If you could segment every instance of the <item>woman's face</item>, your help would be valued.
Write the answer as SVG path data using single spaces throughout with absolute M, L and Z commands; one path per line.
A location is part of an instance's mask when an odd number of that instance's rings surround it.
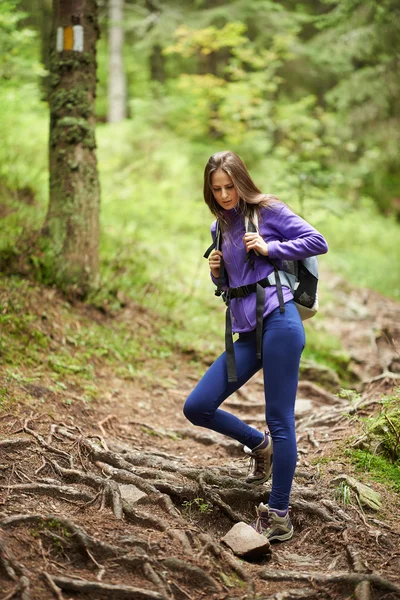
M 214 197 L 217 203 L 225 210 L 229 210 L 235 207 L 239 201 L 239 196 L 237 191 L 234 186 L 231 178 L 222 168 L 218 168 L 211 176 L 211 185 Z

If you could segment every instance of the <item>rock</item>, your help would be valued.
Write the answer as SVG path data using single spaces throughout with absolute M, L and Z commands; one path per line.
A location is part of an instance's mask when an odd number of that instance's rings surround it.
M 381 506 L 381 498 L 379 493 L 374 491 L 370 487 L 366 485 L 361 483 L 352 477 L 348 475 L 343 474 L 339 476 L 334 478 L 332 482 L 344 481 L 357 495 L 362 506 L 367 506 L 372 509 L 376 511 L 380 510 Z
M 297 416 L 301 416 L 312 411 L 313 405 L 312 401 L 310 399 L 302 398 L 298 398 L 296 399 L 295 410 L 295 415 Z
M 138 503 L 148 496 L 143 492 L 138 488 L 134 485 L 130 484 L 120 484 L 119 487 L 121 495 L 123 507 L 127 506 L 132 508 Z
M 261 557 L 270 553 L 270 543 L 268 539 L 258 533 L 250 526 L 243 522 L 240 522 L 235 524 L 221 540 L 224 543 L 238 556 L 249 558 Z
M 332 369 L 326 366 L 322 366 L 312 361 L 302 360 L 300 366 L 300 378 L 314 382 L 333 393 L 339 392 L 341 388 L 340 380 L 338 374 Z
M 298 383 L 297 394 L 302 397 L 310 399 L 317 405 L 321 405 L 326 406 L 327 404 L 332 405 L 337 405 L 341 403 L 341 399 L 326 390 L 320 386 L 310 381 L 304 379 Z

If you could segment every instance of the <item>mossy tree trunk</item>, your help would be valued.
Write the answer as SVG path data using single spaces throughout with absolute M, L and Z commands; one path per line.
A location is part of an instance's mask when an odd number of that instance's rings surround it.
M 47 281 L 54 282 L 62 288 L 83 296 L 97 283 L 99 269 L 98 247 L 99 243 L 99 216 L 100 194 L 96 156 L 94 106 L 96 87 L 96 43 L 99 35 L 96 0 L 53 0 L 53 23 L 50 56 L 50 129 L 49 152 L 50 180 L 50 201 L 43 232 Z

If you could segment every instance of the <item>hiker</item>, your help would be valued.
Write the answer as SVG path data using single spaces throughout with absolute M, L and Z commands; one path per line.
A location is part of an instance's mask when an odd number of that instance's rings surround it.
M 192 424 L 213 430 L 238 441 L 251 458 L 250 469 L 246 482 L 252 484 L 263 484 L 273 474 L 268 504 L 261 503 L 257 508 L 257 517 L 251 527 L 271 540 L 289 540 L 294 533 L 289 514 L 289 499 L 297 458 L 294 411 L 300 359 L 305 343 L 304 328 L 290 288 L 277 274 L 284 271 L 284 261 L 297 261 L 328 252 L 327 243 L 321 234 L 274 196 L 263 194 L 255 184 L 242 160 L 234 152 L 224 151 L 212 155 L 206 165 L 204 175 L 204 200 L 216 218 L 211 227 L 214 250 L 209 254 L 210 278 L 218 287 L 217 294 L 223 293 L 228 306 L 226 321 L 226 350 L 209 368 L 185 402 L 184 414 Z M 267 430 L 261 432 L 247 424 L 234 415 L 219 408 L 223 401 L 263 368 Z M 240 334 L 236 342 L 230 346 L 231 332 Z M 245 224 L 250 222 L 254 226 L 249 229 Z

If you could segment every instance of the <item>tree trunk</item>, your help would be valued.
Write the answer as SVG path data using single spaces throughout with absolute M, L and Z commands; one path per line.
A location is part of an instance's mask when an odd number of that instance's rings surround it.
M 155 44 L 152 49 L 150 58 L 151 78 L 152 81 L 157 81 L 163 84 L 165 83 L 166 76 L 165 73 L 165 62 L 164 57 L 162 53 L 162 48 L 159 44 Z
M 126 81 L 123 63 L 123 51 L 124 35 L 123 22 L 124 0 L 109 0 L 109 72 L 108 95 L 108 122 L 113 123 L 118 122 L 126 118 Z
M 53 0 L 53 23 L 50 65 L 50 129 L 49 152 L 50 182 L 50 201 L 43 232 L 46 267 L 46 280 L 54 282 L 62 288 L 74 291 L 81 297 L 97 282 L 99 266 L 98 250 L 99 240 L 99 215 L 100 193 L 96 157 L 94 106 L 96 86 L 96 42 L 99 35 L 96 0 Z

